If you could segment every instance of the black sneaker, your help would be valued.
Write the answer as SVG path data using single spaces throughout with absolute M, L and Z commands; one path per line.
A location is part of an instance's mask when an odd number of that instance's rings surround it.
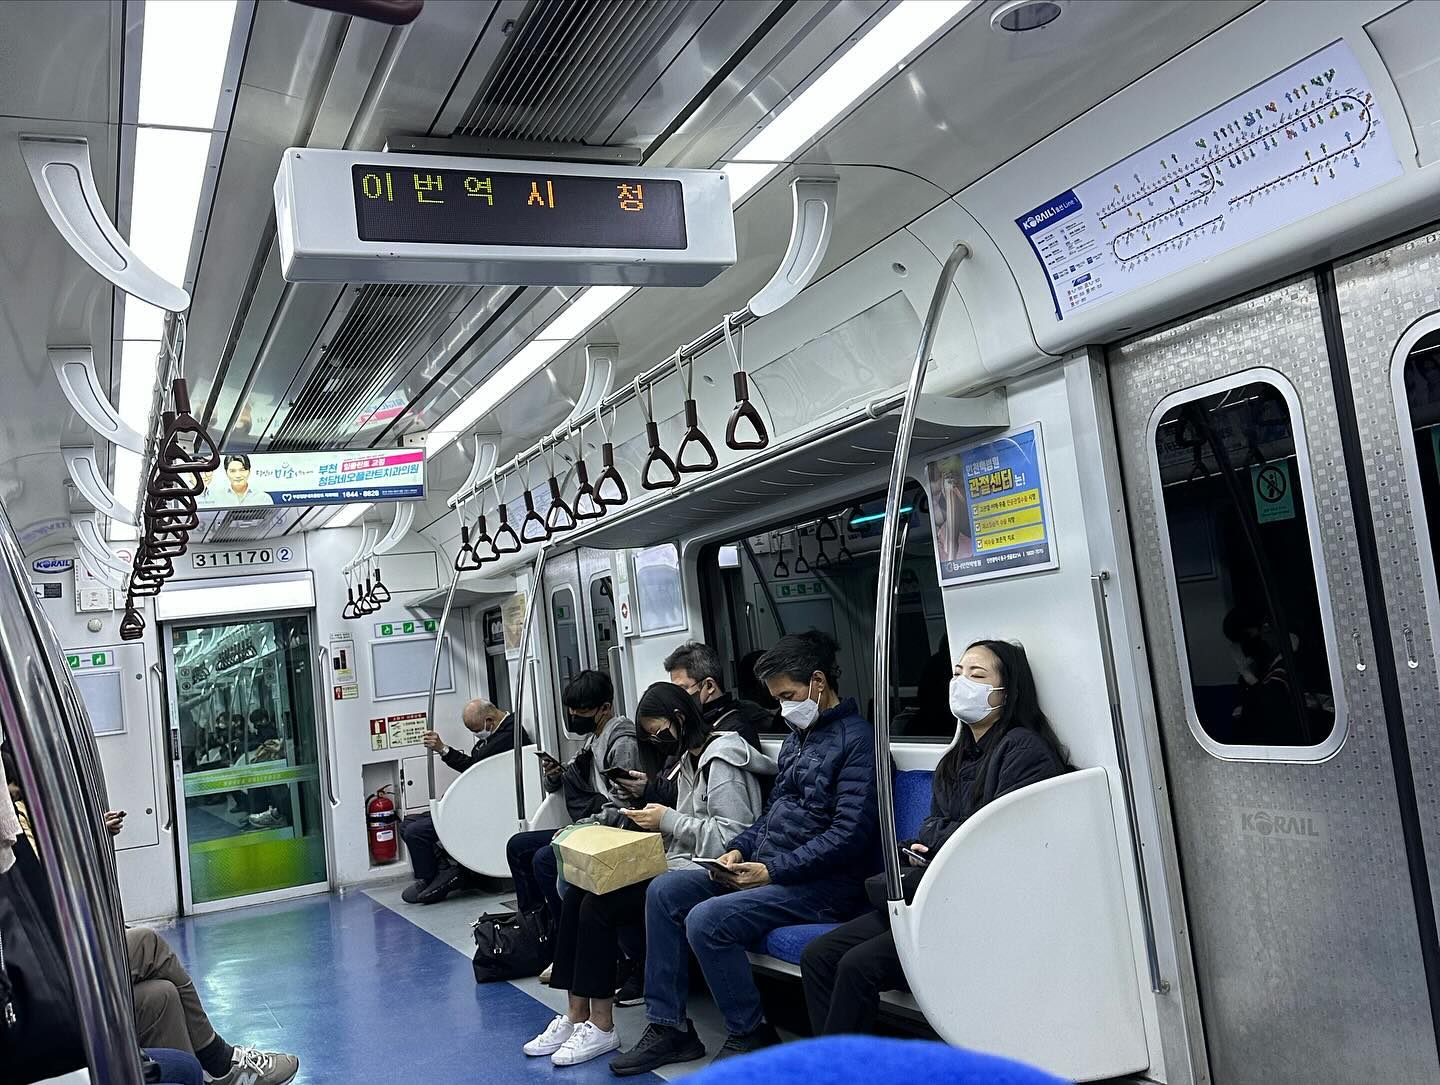
M 611 1072 L 618 1076 L 631 1076 L 649 1072 L 665 1065 L 695 1061 L 704 1057 L 707 1051 L 695 1031 L 693 1022 L 687 1020 L 685 1030 L 650 1023 L 634 1048 L 617 1056 L 610 1064 Z
M 644 1003 L 644 994 L 643 975 L 637 971 L 633 971 L 624 980 L 617 990 L 615 997 L 615 1004 L 624 1007 L 637 1006 Z
M 781 1043 L 781 1039 L 773 1027 L 768 1022 L 763 1022 L 758 1028 L 747 1034 L 741 1035 L 729 1035 L 721 1048 L 716 1054 L 713 1061 L 717 1062 L 732 1057 L 746 1054 Z
M 459 867 L 454 867 L 440 872 L 417 896 L 417 903 L 427 905 L 441 902 L 445 900 L 451 892 L 459 886 L 462 876 Z
M 418 879 L 410 884 L 402 893 L 402 902 L 409 904 L 416 904 L 420 894 L 429 884 L 425 879 Z

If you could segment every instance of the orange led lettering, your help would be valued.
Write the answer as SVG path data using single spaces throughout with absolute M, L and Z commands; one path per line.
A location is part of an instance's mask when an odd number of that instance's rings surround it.
M 643 193 L 643 184 L 637 183 L 633 185 L 621 184 L 617 186 L 618 198 L 621 209 L 630 212 L 636 212 L 644 210 Z
M 492 180 L 489 176 L 482 178 L 472 175 L 465 178 L 464 185 L 468 197 L 484 198 L 488 205 L 493 207 L 494 203 Z
M 547 180 L 545 186 L 545 194 L 541 193 L 538 181 L 532 181 L 530 193 L 526 206 L 536 206 L 554 208 L 555 204 L 553 181 Z
M 383 176 L 376 174 L 365 174 L 362 180 L 362 190 L 368 199 L 379 199 L 383 196 L 389 203 L 394 201 L 392 175 L 387 171 Z
M 442 204 L 446 201 L 425 194 L 430 193 L 439 193 L 443 191 L 443 176 L 415 173 L 413 177 L 418 202 L 430 204 Z

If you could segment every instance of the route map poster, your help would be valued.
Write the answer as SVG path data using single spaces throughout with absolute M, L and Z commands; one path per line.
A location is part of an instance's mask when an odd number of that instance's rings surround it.
M 967 445 L 926 462 L 926 479 L 939 582 L 943 586 L 1057 568 L 1058 560 L 1051 529 L 1040 424 L 1036 423 L 997 438 Z
M 1059 321 L 1079 309 L 1119 296 L 1333 206 L 1400 175 L 1402 169 L 1363 70 L 1346 43 L 1337 42 L 1015 220 L 1045 272 Z

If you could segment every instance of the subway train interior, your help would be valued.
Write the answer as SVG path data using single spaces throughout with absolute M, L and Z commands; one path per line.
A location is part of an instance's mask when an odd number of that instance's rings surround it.
M 908 1080 L 1274 1085 L 1440 1083 L 1440 0 L 15 0 L 0 5 L 0 957 L 0 1082 L 340 1084 L 363 1081 Z M 1033 777 L 1006 776 L 1022 747 L 1048 759 Z M 739 807 L 721 812 L 716 767 L 737 781 Z M 821 959 L 862 920 L 874 940 Z

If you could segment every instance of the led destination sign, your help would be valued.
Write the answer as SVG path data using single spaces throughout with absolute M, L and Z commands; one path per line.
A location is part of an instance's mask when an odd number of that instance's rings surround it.
M 723 171 L 431 154 L 291 148 L 283 154 L 273 190 L 282 273 L 287 282 L 551 285 L 702 286 L 736 262 L 736 245 L 729 179 Z
M 453 245 L 502 245 L 629 249 L 685 249 L 686 243 L 683 185 L 678 180 L 501 172 L 474 170 L 401 168 L 357 163 L 351 170 L 359 239 L 366 241 L 419 242 Z

